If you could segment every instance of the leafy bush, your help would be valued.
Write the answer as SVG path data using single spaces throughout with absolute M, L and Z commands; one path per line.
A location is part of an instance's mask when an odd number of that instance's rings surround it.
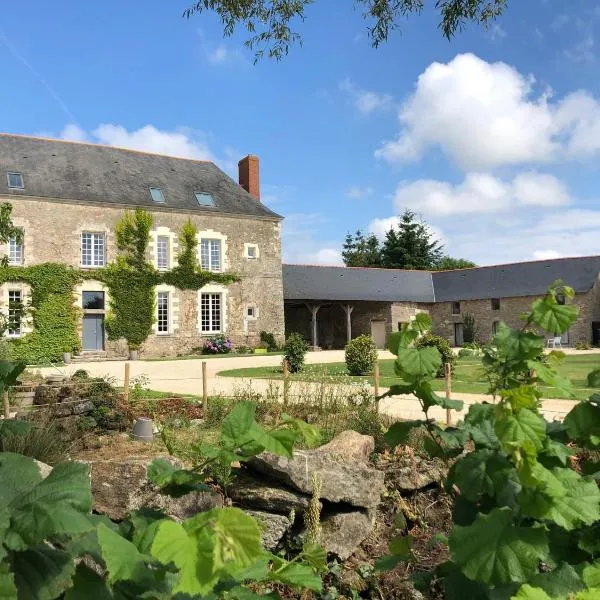
M 229 412 L 231 408 L 231 401 L 228 399 L 221 396 L 215 396 L 208 398 L 206 406 L 203 407 L 203 414 L 204 422 L 207 427 L 220 427 Z
M 589 344 L 585 342 L 578 342 L 577 344 L 576 342 L 575 349 L 578 350 L 590 350 L 591 348 L 590 344 Z
M 269 352 L 274 352 L 278 350 L 278 346 L 275 337 L 273 333 L 264 331 L 260 331 L 260 340 L 266 347 Z
M 377 360 L 377 349 L 375 344 L 371 337 L 366 335 L 361 335 L 347 343 L 345 350 L 345 360 L 347 369 L 349 374 L 355 376 L 360 376 L 373 373 L 374 367 Z
M 458 356 L 459 358 L 474 357 L 479 357 L 483 356 L 483 350 L 479 348 L 474 348 L 470 347 L 466 348 L 464 347 L 459 349 Z
M 441 356 L 441 363 L 437 371 L 437 377 L 445 377 L 445 364 L 449 364 L 453 374 L 456 361 L 456 357 L 447 339 L 427 332 L 416 341 L 415 348 L 420 349 L 429 347 L 433 347 L 437 349 Z
M 350 414 L 348 421 L 348 428 L 353 430 L 361 434 L 372 436 L 375 442 L 375 452 L 382 452 L 385 448 L 386 444 L 384 435 L 386 430 L 384 422 L 374 406 L 359 405 L 357 409 Z
M 204 342 L 203 351 L 206 354 L 225 354 L 231 352 L 233 346 L 231 340 L 222 334 L 218 334 L 209 338 Z
M 590 372 L 587 376 L 587 384 L 589 388 L 600 388 L 600 367 Z
M 235 352 L 238 354 L 247 354 L 252 353 L 252 348 L 248 346 L 244 345 L 239 345 L 235 347 Z
M 402 334 L 403 333 L 400 331 L 389 333 L 386 343 L 386 349 L 396 355 L 398 354 L 398 349 Z
M 304 366 L 305 356 L 308 351 L 309 346 L 300 333 L 291 333 L 288 337 L 283 348 L 284 352 L 284 359 L 287 361 L 289 372 L 294 373 L 300 372 Z
M 84 369 L 78 369 L 72 374 L 71 379 L 78 380 L 88 380 L 89 376 L 88 372 Z

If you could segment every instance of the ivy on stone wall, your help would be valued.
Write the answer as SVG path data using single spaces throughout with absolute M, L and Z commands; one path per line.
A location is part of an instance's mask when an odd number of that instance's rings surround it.
M 10 342 L 10 352 L 12 357 L 25 360 L 31 363 L 43 363 L 61 359 L 64 352 L 75 352 L 81 347 L 77 329 L 79 310 L 74 304 L 74 288 L 82 279 L 82 273 L 77 269 L 61 264 L 46 263 L 29 267 L 0 267 L 0 283 L 11 282 L 23 282 L 31 287 L 30 305 L 25 309 L 26 316 L 31 319 L 33 331 L 20 338 Z
M 133 213 L 127 212 L 117 226 L 115 232 L 119 254 L 116 260 L 104 269 L 82 270 L 60 264 L 48 263 L 28 267 L 0 266 L 0 284 L 11 281 L 29 284 L 31 288 L 31 303 L 26 312 L 31 315 L 33 331 L 18 339 L 9 341 L 11 355 L 34 364 L 60 360 L 64 352 L 73 352 L 80 349 L 78 326 L 80 309 L 74 305 L 74 287 L 85 280 L 95 279 L 104 283 L 109 288 L 109 308 L 105 324 L 108 340 L 126 339 L 130 349 L 138 349 L 152 332 L 156 309 L 154 287 L 163 283 L 182 289 L 199 289 L 211 282 L 227 285 L 237 280 L 234 274 L 206 272 L 199 267 L 196 254 L 197 242 L 197 230 L 191 222 L 185 223 L 180 235 L 180 251 L 177 258 L 178 264 L 170 271 L 161 273 L 146 258 L 153 220 L 152 215 L 138 207 Z

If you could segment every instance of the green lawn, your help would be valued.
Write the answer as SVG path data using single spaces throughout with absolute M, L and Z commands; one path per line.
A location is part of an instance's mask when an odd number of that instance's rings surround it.
M 575 389 L 576 399 L 586 399 L 592 393 L 600 390 L 587 388 L 586 376 L 592 370 L 600 367 L 600 354 L 589 354 L 587 355 L 568 355 L 558 369 L 560 374 L 570 379 Z M 471 358 L 458 359 L 452 382 L 452 391 L 462 393 L 487 393 L 488 385 L 484 379 L 480 360 Z M 337 383 L 343 383 L 347 381 L 366 381 L 373 382 L 373 377 L 349 377 L 344 363 L 323 364 L 307 365 L 302 373 L 290 376 L 292 380 L 303 381 L 317 381 L 326 378 Z M 226 370 L 222 371 L 217 375 L 229 377 L 242 377 L 256 379 L 282 379 L 282 370 L 280 366 Z M 394 360 L 379 360 L 380 370 L 380 387 L 388 387 L 401 381 L 394 374 Z M 555 388 L 543 387 L 542 392 L 544 398 L 567 398 L 565 394 Z M 444 379 L 434 381 L 434 389 L 441 391 L 444 387 Z

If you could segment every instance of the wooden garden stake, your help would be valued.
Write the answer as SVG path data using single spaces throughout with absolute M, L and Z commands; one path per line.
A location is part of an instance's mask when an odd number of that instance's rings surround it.
M 9 397 L 8 390 L 6 390 L 3 394 L 4 413 L 4 417 L 5 419 L 9 419 L 10 418 L 10 414 Z
M 289 388 L 289 367 L 288 362 L 285 358 L 282 363 L 283 373 L 283 404 L 286 408 L 288 404 Z
M 376 412 L 379 413 L 379 364 L 377 359 L 374 365 L 374 391 L 376 406 Z
M 208 388 L 207 369 L 207 365 L 206 361 L 202 361 L 202 395 L 203 405 L 204 411 L 206 411 L 208 398 Z
M 451 367 L 450 363 L 445 363 L 444 367 L 445 369 L 445 396 L 447 400 L 450 400 L 451 392 Z M 452 416 L 451 415 L 451 409 L 447 407 L 446 412 L 446 422 L 448 426 L 451 425 Z
M 129 403 L 129 398 L 130 376 L 130 363 L 126 361 L 124 369 L 124 389 L 123 396 L 125 404 Z

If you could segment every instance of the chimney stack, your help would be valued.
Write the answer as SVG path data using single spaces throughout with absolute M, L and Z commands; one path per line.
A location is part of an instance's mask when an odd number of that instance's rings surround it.
M 238 165 L 239 173 L 239 185 L 242 187 L 258 201 L 260 202 L 259 164 L 259 160 L 258 156 L 252 155 L 248 155 L 239 161 Z

